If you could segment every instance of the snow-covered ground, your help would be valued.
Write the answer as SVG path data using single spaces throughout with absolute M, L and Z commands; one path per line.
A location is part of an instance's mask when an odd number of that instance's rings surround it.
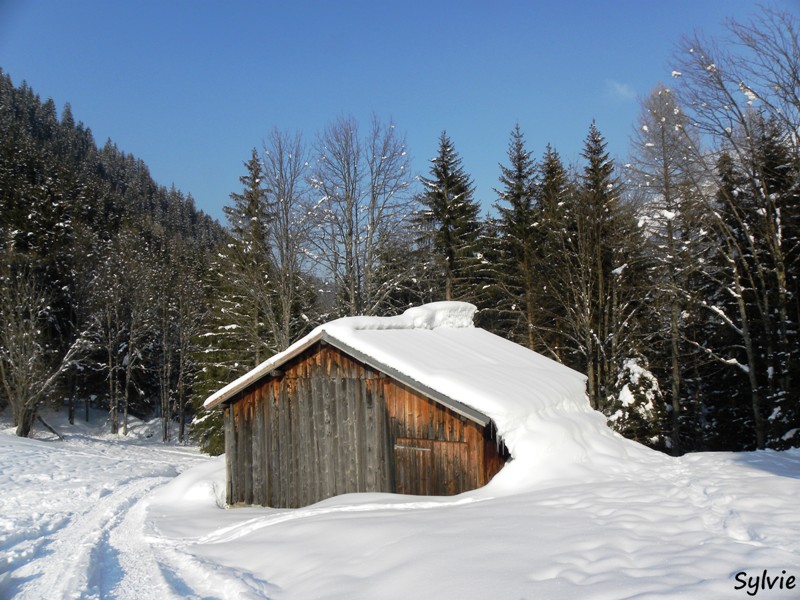
M 6 422 L 0 424 L 0 598 L 378 598 L 526 598 L 535 599 L 710 598 L 800 598 L 800 451 L 777 452 L 695 454 L 675 459 L 647 451 L 631 452 L 627 442 L 620 441 L 620 462 L 586 460 L 566 469 L 554 457 L 538 476 L 522 473 L 511 462 L 487 488 L 448 498 L 426 498 L 378 494 L 340 496 L 303 509 L 221 508 L 224 473 L 223 461 L 200 456 L 195 449 L 157 444 L 158 431 L 141 425 L 125 440 L 84 425 L 72 427 L 57 423 L 68 438 L 63 443 L 42 432 L 37 439 L 17 439 Z M 773 589 L 762 589 L 764 570 Z

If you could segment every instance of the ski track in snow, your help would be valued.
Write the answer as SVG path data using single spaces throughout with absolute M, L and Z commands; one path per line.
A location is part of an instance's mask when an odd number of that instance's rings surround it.
M 0 479 L 5 492 L 0 498 L 0 598 L 100 600 L 104 599 L 133 600 L 144 598 L 175 599 L 253 599 L 270 597 L 277 588 L 248 572 L 224 567 L 183 551 L 184 542 L 146 534 L 148 496 L 184 469 L 207 458 L 185 449 L 128 441 L 87 439 L 81 436 L 68 436 L 67 443 L 44 443 L 13 439 L 13 447 L 0 438 L 0 456 L 6 453 L 17 461 L 14 469 Z
M 4 491 L 0 503 L 0 598 L 67 598 L 141 598 L 143 588 L 158 598 L 182 598 L 193 596 L 185 586 L 174 590 L 172 581 L 164 574 L 142 534 L 147 495 L 193 463 L 205 459 L 187 449 L 140 445 L 133 441 L 89 440 L 81 436 L 68 436 L 66 443 L 46 443 L 14 440 L 14 447 L 0 442 L 0 454 L 13 453 L 16 467 L 0 477 Z
M 155 544 L 150 548 L 159 558 L 158 562 L 162 575 L 178 598 L 195 598 L 229 600 L 257 600 L 271 597 L 279 588 L 266 581 L 260 579 L 250 572 L 229 567 L 222 567 L 218 563 L 198 557 L 184 550 L 181 546 L 154 540 Z M 136 598 L 135 594 L 129 598 Z
M 125 545 L 124 534 L 119 534 L 120 524 L 129 521 L 126 515 L 151 489 L 170 480 L 164 477 L 144 477 L 125 484 L 101 498 L 84 513 L 75 517 L 48 546 L 46 553 L 28 567 L 40 575 L 24 589 L 25 595 L 32 597 L 77 598 L 108 598 L 116 586 L 136 570 L 142 554 L 123 550 Z M 122 540 L 123 549 L 118 546 Z
M 219 598 L 224 600 L 242 598 L 264 598 L 267 585 L 248 574 L 235 572 L 215 573 L 215 566 L 190 555 L 164 540 L 144 535 L 147 510 L 147 501 L 139 501 L 120 524 L 112 530 L 109 540 L 119 553 L 119 564 L 124 565 L 125 575 L 112 589 L 99 597 L 104 598 L 133 599 L 142 598 L 143 589 L 147 589 L 147 596 L 154 598 Z

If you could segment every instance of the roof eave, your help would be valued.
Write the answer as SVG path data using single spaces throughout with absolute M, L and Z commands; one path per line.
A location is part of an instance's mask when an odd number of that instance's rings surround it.
M 207 410 L 211 410 L 228 401 L 237 394 L 267 375 L 272 371 L 303 352 L 322 338 L 324 332 L 320 330 L 314 334 L 310 334 L 282 352 L 268 359 L 247 373 L 222 388 L 210 396 L 204 403 L 203 408 Z

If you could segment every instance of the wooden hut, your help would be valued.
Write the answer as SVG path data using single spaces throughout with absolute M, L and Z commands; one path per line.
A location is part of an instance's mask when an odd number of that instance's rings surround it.
M 356 492 L 389 492 L 424 495 L 453 495 L 485 485 L 510 457 L 492 419 L 475 404 L 483 389 L 490 390 L 492 372 L 503 377 L 504 365 L 496 357 L 482 355 L 480 346 L 500 347 L 513 346 L 510 357 L 522 352 L 544 358 L 472 325 L 473 305 L 452 302 L 427 305 L 393 318 L 345 318 L 324 325 L 210 397 L 205 408 L 221 407 L 224 412 L 228 503 L 288 507 L 305 506 L 334 495 Z M 471 400 L 459 399 L 460 390 Z

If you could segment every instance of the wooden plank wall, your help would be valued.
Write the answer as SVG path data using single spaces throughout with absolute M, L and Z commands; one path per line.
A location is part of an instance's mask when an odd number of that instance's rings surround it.
M 385 400 L 381 392 L 383 375 L 352 360 L 330 346 L 322 346 L 283 366 L 283 374 L 263 380 L 234 399 L 226 413 L 230 412 L 230 424 L 226 424 L 226 450 L 235 458 L 228 458 L 228 500 L 230 504 L 258 504 L 279 507 L 295 507 L 304 506 L 334 495 L 353 492 L 381 491 L 388 492 L 393 489 Z
M 483 485 L 489 482 L 502 468 L 510 458 L 510 453 L 503 442 L 498 436 L 493 423 L 491 423 L 484 428 L 484 434 L 483 445 L 484 443 Z
M 396 490 L 401 493 L 440 495 L 452 495 L 484 485 L 483 452 L 483 427 L 473 421 L 393 380 L 388 380 L 385 389 L 391 435 L 394 440 L 395 458 L 397 465 Z M 424 466 L 420 461 L 426 461 L 420 440 L 430 440 L 430 466 Z M 417 469 L 433 469 L 428 483 L 426 473 L 419 472 L 415 475 L 414 463 Z M 409 450 L 415 443 L 420 449 L 415 451 Z M 418 477 L 419 483 L 415 483 L 414 477 Z
M 413 438 L 398 438 L 395 445 L 395 461 L 396 483 L 395 492 L 403 494 L 426 495 L 454 495 L 478 487 L 477 482 L 481 471 L 470 464 L 468 458 L 469 444 L 465 442 L 451 442 Z
M 503 465 L 498 456 L 488 456 L 491 465 L 485 464 L 484 453 L 491 454 L 493 446 L 484 440 L 484 427 L 325 344 L 317 344 L 282 367 L 282 371 L 241 392 L 225 409 L 227 484 L 228 504 L 254 504 L 278 507 L 302 507 L 334 495 L 352 492 L 392 492 L 446 495 L 480 487 Z M 431 450 L 408 450 L 415 444 Z

